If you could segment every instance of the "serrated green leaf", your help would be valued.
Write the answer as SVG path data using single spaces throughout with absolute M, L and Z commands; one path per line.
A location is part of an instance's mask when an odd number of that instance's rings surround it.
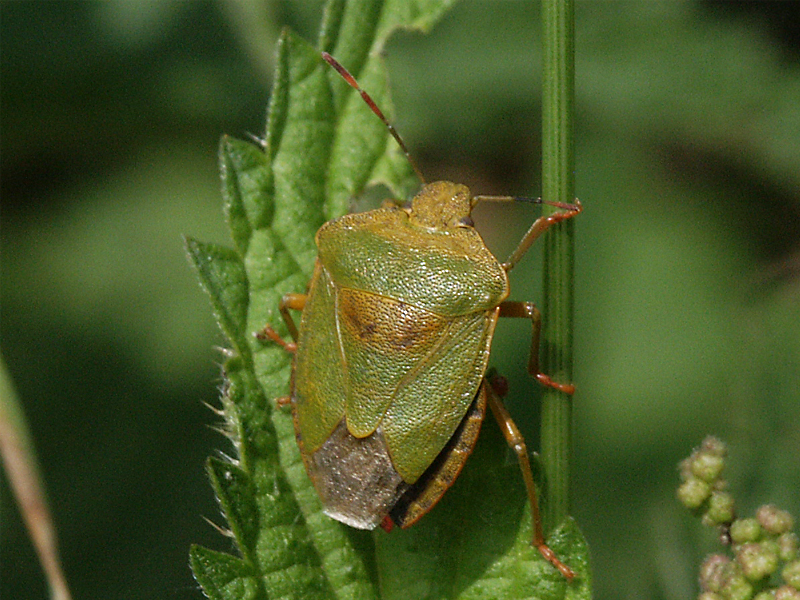
M 294 495 L 279 464 L 275 431 L 270 419 L 269 403 L 249 368 L 237 356 L 226 362 L 225 371 L 227 382 L 223 399 L 229 434 L 240 455 L 239 465 L 216 459 L 209 460 L 208 467 L 210 479 L 238 547 L 247 563 L 254 566 L 252 577 L 263 582 L 270 596 L 299 599 L 334 598 L 333 593 L 321 569 L 318 553 L 313 544 Z M 211 597 L 211 592 L 203 585 L 205 591 Z
M 245 273 L 240 255 L 231 249 L 221 246 L 201 242 L 187 237 L 185 241 L 187 251 L 200 277 L 201 282 L 210 297 L 215 315 L 220 326 L 239 354 L 249 356 L 249 349 L 244 338 L 248 299 L 247 293 L 248 287 Z
M 217 600 L 268 600 L 269 597 L 257 578 L 254 569 L 244 561 L 227 554 L 217 552 L 198 546 L 193 546 L 190 551 L 190 563 L 194 576 L 208 597 Z
M 268 160 L 263 150 L 252 144 L 224 136 L 220 144 L 220 163 L 223 197 L 225 201 L 225 210 L 234 243 L 241 254 L 245 253 L 253 230 L 267 226 L 272 217 L 272 172 L 269 167 Z
M 254 563 L 253 551 L 258 537 L 259 523 L 252 480 L 248 474 L 231 463 L 212 458 L 207 461 L 207 469 L 208 475 L 229 528 L 238 542 L 238 546 L 244 558 Z
M 251 287 L 249 326 L 254 332 L 269 322 L 280 331 L 284 331 L 276 307 L 281 295 L 289 291 L 300 292 L 305 290 L 316 254 L 313 235 L 325 219 L 321 208 L 325 199 L 325 180 L 335 119 L 329 82 L 319 52 L 288 32 L 281 40 L 276 81 L 278 100 L 273 100 L 272 108 L 286 117 L 275 117 L 271 112 L 267 135 L 275 178 L 275 209 L 271 228 L 254 231 L 245 260 Z M 366 554 L 357 547 L 366 545 L 351 542 L 351 534 L 321 513 L 321 507 L 300 459 L 290 415 L 275 410 L 273 420 L 279 436 L 282 466 L 301 506 L 329 581 L 340 598 L 374 598 L 374 586 L 366 565 L 370 560 L 369 541 Z M 267 397 L 282 396 L 288 391 L 289 361 L 285 353 L 273 345 L 254 342 L 255 371 Z

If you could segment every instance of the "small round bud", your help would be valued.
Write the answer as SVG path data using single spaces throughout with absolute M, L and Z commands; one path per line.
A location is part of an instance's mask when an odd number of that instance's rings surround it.
M 736 519 L 731 525 L 730 530 L 731 538 L 734 544 L 741 544 L 758 541 L 761 536 L 762 531 L 759 522 L 754 518 Z
M 774 600 L 775 596 L 774 590 L 765 590 L 760 592 L 754 596 L 753 600 Z
M 707 557 L 701 565 L 699 573 L 699 583 L 702 590 L 709 592 L 720 592 L 730 575 L 731 571 L 731 560 L 727 556 L 720 554 L 714 554 Z
M 724 458 L 716 455 L 705 452 L 699 452 L 691 461 L 691 470 L 693 475 L 706 482 L 712 483 L 719 478 L 724 467 Z
M 699 508 L 711 493 L 711 488 L 709 484 L 697 478 L 690 478 L 682 483 L 678 489 L 677 495 L 680 502 L 688 508 L 693 509 Z
M 800 591 L 800 561 L 796 560 L 786 564 L 782 571 L 782 578 L 788 585 L 799 591 Z
M 739 570 L 734 570 L 721 592 L 723 596 L 728 600 L 750 600 L 754 593 L 753 585 L 749 582 Z
M 798 536 L 792 532 L 789 532 L 782 534 L 776 539 L 779 547 L 779 555 L 781 559 L 786 562 L 795 560 L 798 555 Z
M 698 600 L 725 600 L 723 596 L 714 592 L 703 592 L 698 596 Z
M 770 575 L 776 571 L 779 563 L 777 554 L 761 544 L 755 543 L 747 543 L 739 547 L 736 553 L 736 560 L 739 564 L 743 574 L 748 580 L 755 582 L 760 580 Z
M 766 532 L 777 535 L 790 531 L 793 526 L 793 520 L 791 516 L 787 511 L 781 510 L 773 505 L 764 505 L 757 510 L 756 517 Z
M 730 523 L 734 518 L 734 500 L 731 494 L 726 492 L 714 491 L 711 495 L 709 501 L 709 507 L 706 514 L 707 518 L 713 523 L 717 524 Z
M 800 600 L 800 591 L 793 587 L 788 585 L 785 585 L 778 588 L 775 592 L 775 600 Z

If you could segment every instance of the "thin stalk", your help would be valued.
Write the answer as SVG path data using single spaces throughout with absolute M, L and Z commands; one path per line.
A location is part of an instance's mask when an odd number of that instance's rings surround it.
M 574 103 L 574 8 L 572 0 L 542 0 L 543 36 L 543 120 L 542 197 L 547 201 L 569 203 L 574 199 L 573 107 Z M 560 382 L 572 382 L 574 235 L 574 219 L 569 219 L 553 227 L 545 234 L 544 249 L 541 364 L 543 372 Z M 564 520 L 570 511 L 569 481 L 572 448 L 571 397 L 548 387 L 543 394 L 541 422 L 541 454 L 545 488 L 544 515 L 545 531 L 550 531 Z M 544 207 L 551 212 L 558 209 Z

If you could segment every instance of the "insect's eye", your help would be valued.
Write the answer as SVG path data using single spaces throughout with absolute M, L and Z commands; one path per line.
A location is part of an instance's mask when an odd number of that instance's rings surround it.
M 466 227 L 474 227 L 474 223 L 473 219 L 469 216 L 467 216 L 462 218 L 458 221 L 459 226 Z

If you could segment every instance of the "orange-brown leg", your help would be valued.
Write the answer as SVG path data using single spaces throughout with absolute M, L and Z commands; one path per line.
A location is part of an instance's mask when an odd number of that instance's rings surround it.
M 540 372 L 539 355 L 541 324 L 541 313 L 532 302 L 505 301 L 500 306 L 499 317 L 516 318 L 525 318 L 530 320 L 532 324 L 531 349 L 529 355 L 528 370 L 529 374 L 537 379 L 541 384 L 571 395 L 575 393 L 575 386 L 570 383 L 562 383 L 554 381 L 550 376 Z
M 544 203 L 560 207 L 564 212 L 557 212 L 550 215 L 540 217 L 533 223 L 512 254 L 503 265 L 504 269 L 508 271 L 514 267 L 529 249 L 537 238 L 554 225 L 560 222 L 571 218 L 579 214 L 582 210 L 582 206 L 576 197 L 574 204 L 566 204 L 546 202 Z
M 298 338 L 298 329 L 289 311 L 290 310 L 302 311 L 307 301 L 307 294 L 288 293 L 283 296 L 279 303 L 279 310 L 293 340 L 296 342 Z
M 271 341 L 279 345 L 287 352 L 294 354 L 297 349 L 298 330 L 293 318 L 289 312 L 290 309 L 302 311 L 305 306 L 307 300 L 307 296 L 303 294 L 290 293 L 283 296 L 279 303 L 279 310 L 293 340 L 292 342 L 288 342 L 281 337 L 270 325 L 266 325 L 263 329 L 255 334 L 257 339 L 264 341 Z M 291 398 L 288 396 L 275 399 L 276 403 L 280 406 L 286 406 L 291 404 Z
M 502 266 L 507 271 L 511 270 L 527 252 L 535 241 L 539 237 L 552 226 L 562 221 L 570 219 L 582 212 L 582 206 L 577 197 L 572 204 L 548 201 L 540 198 L 536 199 L 508 196 L 496 196 L 481 195 L 473 197 L 473 201 L 484 201 L 507 202 L 522 201 L 548 205 L 560 208 L 561 212 L 539 217 L 532 225 L 520 241 L 514 251 Z
M 295 310 L 302 311 L 305 306 L 307 299 L 307 295 L 303 294 L 290 293 L 284 295 L 279 302 L 279 310 L 293 340 L 293 342 L 286 342 L 270 325 L 266 325 L 263 329 L 255 334 L 258 339 L 263 341 L 270 340 L 282 346 L 287 352 L 294 353 L 297 348 L 298 330 L 294 320 L 289 310 Z
M 531 509 L 533 524 L 533 538 L 532 543 L 542 555 L 547 560 L 555 567 L 570 581 L 576 574 L 559 559 L 553 550 L 546 544 L 540 515 L 536 488 L 531 469 L 527 448 L 523 437 L 511 417 L 503 402 L 496 392 L 491 383 L 487 381 L 485 385 L 487 392 L 489 406 L 509 446 L 516 454 L 525 484 Z

